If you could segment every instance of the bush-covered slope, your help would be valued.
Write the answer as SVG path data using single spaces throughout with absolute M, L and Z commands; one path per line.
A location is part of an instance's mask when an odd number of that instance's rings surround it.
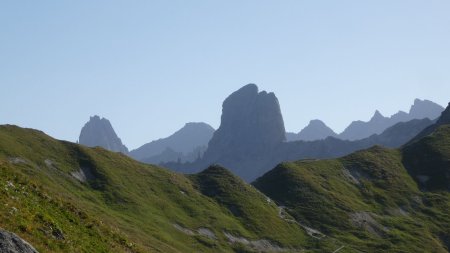
M 313 245 L 302 228 L 281 218 L 276 206 L 255 189 L 222 169 L 211 168 L 198 175 L 186 176 L 153 166 L 139 163 L 119 153 L 113 153 L 100 148 L 90 148 L 53 139 L 38 131 L 11 126 L 0 126 L 0 214 L 0 226 L 21 236 L 41 252 L 237 252 L 289 250 L 295 252 Z M 230 243 L 235 240 L 242 243 Z
M 366 150 L 357 152 L 342 158 L 331 160 L 308 160 L 281 164 L 257 180 L 254 184 L 259 190 L 274 200 L 280 205 L 286 206 L 288 211 L 296 220 L 320 231 L 329 237 L 334 238 L 344 243 L 348 247 L 365 252 L 448 252 L 449 247 L 450 221 L 450 195 L 448 191 L 434 192 L 421 192 L 413 179 L 403 165 L 404 160 L 401 150 L 394 150 L 376 147 Z

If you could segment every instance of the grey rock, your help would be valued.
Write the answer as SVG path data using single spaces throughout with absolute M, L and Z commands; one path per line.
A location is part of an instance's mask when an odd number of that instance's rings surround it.
M 255 84 L 250 84 L 245 86 L 233 93 L 223 102 L 221 124 L 219 128 L 214 134 L 210 142 L 202 160 L 204 165 L 219 164 L 228 168 L 238 175 L 245 179 L 253 178 L 255 174 L 255 169 L 262 167 L 266 164 L 273 150 L 285 140 L 285 131 L 283 119 L 278 100 L 274 93 L 260 92 Z
M 126 146 L 122 144 L 122 142 L 115 132 L 109 120 L 100 117 L 96 115 L 97 116 L 90 117 L 90 119 L 84 126 L 81 131 L 79 138 L 79 143 L 90 147 L 94 147 L 99 146 L 111 151 L 127 154 L 128 150 Z
M 0 252 L 5 253 L 37 253 L 39 252 L 35 249 L 27 242 L 15 234 L 7 231 L 0 228 Z
M 223 103 L 222 109 L 221 124 L 219 128 L 214 134 L 208 145 L 208 149 L 204 155 L 209 159 L 215 160 L 227 153 L 231 155 L 237 155 L 258 154 L 261 152 L 272 148 L 285 140 L 285 131 L 283 119 L 278 100 L 274 93 L 258 92 L 258 87 L 254 84 L 248 84 L 230 95 Z

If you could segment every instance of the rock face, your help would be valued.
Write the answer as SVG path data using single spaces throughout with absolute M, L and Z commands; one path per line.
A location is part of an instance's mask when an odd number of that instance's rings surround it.
M 0 229 L 0 252 L 5 253 L 37 253 L 39 252 L 35 249 L 28 243 L 15 234 L 9 232 L 2 229 Z
M 209 161 L 227 163 L 227 157 L 235 159 L 242 159 L 247 160 L 248 158 L 258 156 L 274 148 L 285 140 L 285 131 L 283 119 L 278 100 L 274 93 L 258 92 L 258 87 L 254 84 L 248 84 L 230 95 L 223 103 L 221 120 L 221 124 L 218 130 L 214 133 L 213 137 L 209 143 L 205 156 Z M 225 166 L 231 164 L 222 164 Z
M 79 143 L 87 146 L 92 147 L 99 146 L 111 151 L 117 152 L 121 152 L 127 155 L 128 151 L 126 146 L 122 144 L 122 142 L 115 132 L 111 124 L 107 119 L 97 116 L 93 116 L 84 126 L 81 131 L 79 138 Z
M 408 113 L 401 111 L 395 114 L 390 117 L 386 117 L 382 115 L 379 111 L 376 111 L 372 118 L 368 122 L 360 121 L 355 121 L 350 124 L 340 135 L 339 133 L 339 138 L 345 140 L 357 140 L 361 139 L 366 138 L 374 134 L 380 134 L 389 127 L 394 125 L 400 122 L 404 122 L 409 121 L 415 119 L 422 119 L 427 118 L 433 120 L 439 117 L 440 113 L 445 109 L 443 107 L 429 100 L 425 100 L 415 99 L 414 103 L 411 107 Z
M 129 155 L 135 159 L 144 162 L 157 164 L 163 162 L 176 161 L 179 159 L 184 162 L 187 161 L 193 161 L 198 158 L 199 153 L 202 155 L 212 137 L 215 130 L 208 124 L 201 122 L 197 122 L 193 123 L 188 123 L 182 128 L 170 136 L 166 138 L 159 139 L 146 144 L 136 149 L 131 151 Z
M 337 134 L 323 122 L 319 120 L 311 120 L 308 125 L 304 128 L 297 134 L 292 135 L 287 133 L 286 135 L 287 141 L 294 141 L 299 140 L 308 141 L 321 140 L 331 136 L 332 137 L 337 137 Z
M 208 167 L 213 164 L 220 165 L 230 169 L 235 174 L 247 181 L 251 181 L 273 167 L 273 161 L 278 161 L 271 156 L 277 148 L 282 145 L 285 139 L 285 131 L 284 124 L 278 100 L 274 94 L 263 91 L 259 93 L 258 88 L 255 84 L 248 84 L 230 95 L 223 103 L 222 109 L 221 124 L 219 128 L 214 134 L 203 157 L 192 163 L 169 163 L 162 165 L 178 171 L 187 173 L 197 172 Z

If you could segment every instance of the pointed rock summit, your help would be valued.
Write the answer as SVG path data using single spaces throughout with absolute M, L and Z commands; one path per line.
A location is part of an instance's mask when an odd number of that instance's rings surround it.
M 272 148 L 285 140 L 285 128 L 278 100 L 274 93 L 268 93 L 264 91 L 259 92 L 258 87 L 254 84 L 248 84 L 230 95 L 223 103 L 221 120 L 221 124 L 218 130 L 214 133 L 213 137 L 209 143 L 205 156 L 212 160 L 217 159 L 225 154 L 230 153 L 237 155 L 260 154 L 262 150 Z
M 371 121 L 384 120 L 385 118 L 377 109 L 371 119 Z
M 347 140 L 357 140 L 361 139 L 366 138 L 374 134 L 379 134 L 383 132 L 387 127 L 391 126 L 389 123 L 389 118 L 384 117 L 377 109 L 374 114 L 368 122 L 360 121 L 354 121 L 338 136 L 342 139 Z
M 122 144 L 122 142 L 115 132 L 109 120 L 100 117 L 96 115 L 89 118 L 90 119 L 84 126 L 81 131 L 79 138 L 79 143 L 87 146 L 92 147 L 99 146 L 111 151 L 127 154 L 128 150 L 126 146 Z

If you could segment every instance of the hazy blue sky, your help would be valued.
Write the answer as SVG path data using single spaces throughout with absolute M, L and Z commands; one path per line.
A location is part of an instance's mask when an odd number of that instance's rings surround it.
M 428 98 L 445 106 L 450 100 L 450 1 L 446 0 L 326 1 L 267 1 L 257 0 L 213 1 L 209 0 L 117 1 L 62 1 L 6 0 L 0 2 L 0 124 L 8 123 L 40 129 L 57 138 L 75 141 L 81 128 L 91 115 L 97 114 L 109 118 L 118 134 L 129 148 L 134 148 L 153 139 L 169 135 L 189 121 L 204 121 L 217 128 L 220 122 L 221 102 L 233 91 L 250 82 L 255 83 L 262 89 L 275 92 L 280 102 L 287 130 L 297 132 L 312 119 L 319 118 L 337 131 L 342 131 L 349 122 L 357 119 L 368 120 L 377 108 L 387 116 L 401 109 L 407 111 L 415 98 Z

